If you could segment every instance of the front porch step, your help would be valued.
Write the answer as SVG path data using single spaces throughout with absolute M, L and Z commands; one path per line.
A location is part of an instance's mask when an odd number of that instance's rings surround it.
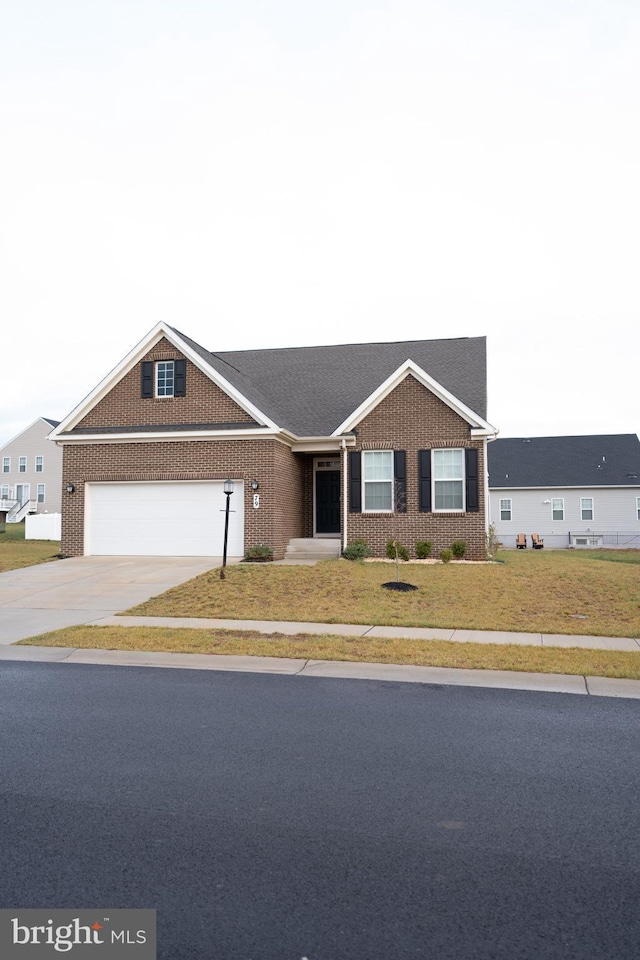
M 320 560 L 338 558 L 341 552 L 341 542 L 340 538 L 295 538 L 290 540 L 285 553 L 285 560 Z

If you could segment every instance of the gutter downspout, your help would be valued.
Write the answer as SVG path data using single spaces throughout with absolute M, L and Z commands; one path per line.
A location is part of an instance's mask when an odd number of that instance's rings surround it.
M 344 436 L 341 440 L 341 447 L 343 455 L 342 474 L 343 472 L 343 550 L 347 548 L 347 517 L 348 513 L 347 506 L 347 495 L 348 491 L 347 478 L 347 450 Z

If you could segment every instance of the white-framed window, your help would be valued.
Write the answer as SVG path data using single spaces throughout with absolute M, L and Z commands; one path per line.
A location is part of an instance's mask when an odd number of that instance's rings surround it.
M 552 520 L 564 521 L 564 498 L 553 498 L 552 501 Z
M 433 454 L 433 506 L 434 512 L 443 511 L 464 511 L 464 449 L 434 449 Z
M 43 473 L 44 459 L 42 455 L 36 455 L 35 458 L 35 473 Z
M 4 500 L 9 498 L 9 484 L 2 484 L 0 490 L 0 498 Z
M 592 521 L 594 518 L 594 503 L 593 498 L 589 497 L 580 498 L 581 521 Z
M 363 451 L 362 455 L 363 461 L 363 510 L 367 512 L 393 512 L 393 450 L 384 451 Z
M 11 468 L 11 458 L 8 456 L 4 456 L 2 463 L 2 473 L 9 473 Z
M 174 397 L 174 391 L 175 377 L 174 360 L 160 361 L 156 363 L 156 397 Z
M 26 473 L 27 469 L 27 456 L 19 456 L 19 473 Z
M 512 518 L 512 501 L 509 497 L 505 499 L 500 499 L 500 521 L 510 521 Z
M 37 503 L 45 503 L 45 483 L 37 483 Z

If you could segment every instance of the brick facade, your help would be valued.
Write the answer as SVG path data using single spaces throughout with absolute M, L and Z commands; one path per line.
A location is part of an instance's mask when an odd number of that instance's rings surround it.
M 288 446 L 273 438 L 155 440 L 137 442 L 92 442 L 72 443 L 64 445 L 63 484 L 74 483 L 76 493 L 63 495 L 62 554 L 70 557 L 84 554 L 84 488 L 85 482 L 175 480 L 223 480 L 229 477 L 244 481 L 245 549 L 260 542 L 270 546 L 279 560 L 291 538 L 314 536 L 314 458 L 323 454 L 294 454 Z M 485 441 L 471 438 L 469 425 L 413 377 L 409 375 L 369 414 L 357 425 L 355 450 L 389 449 L 406 451 L 407 481 L 407 512 L 390 514 L 347 513 L 348 541 L 364 537 L 376 556 L 384 556 L 388 537 L 397 536 L 414 557 L 416 540 L 432 540 L 435 554 L 456 539 L 466 540 L 468 558 L 480 559 L 485 557 Z M 187 396 L 167 399 L 141 399 L 141 367 L 139 362 L 78 424 L 79 428 L 122 427 L 168 424 L 250 423 L 252 418 L 196 367 L 187 361 Z M 420 513 L 418 498 L 418 451 L 437 447 L 474 448 L 478 450 L 479 488 L 479 511 L 475 513 Z M 181 354 L 163 339 L 142 359 L 146 360 L 179 359 Z M 260 507 L 254 508 L 251 480 L 259 482 Z M 336 451 L 325 456 L 343 459 Z
M 433 541 L 433 555 L 437 556 L 439 550 L 450 546 L 453 540 L 461 539 L 467 542 L 467 558 L 484 559 L 486 555 L 485 529 L 484 442 L 471 438 L 469 425 L 443 402 L 424 387 L 413 376 L 408 376 L 366 417 L 358 424 L 356 450 L 390 449 L 407 451 L 407 485 L 406 513 L 383 514 L 349 513 L 347 519 L 348 541 L 364 537 L 376 556 L 384 556 L 388 538 L 396 536 L 414 557 L 416 540 Z M 477 448 L 479 463 L 479 511 L 475 513 L 424 513 L 419 511 L 418 470 L 418 451 L 438 447 Z
M 174 480 L 223 480 L 229 477 L 244 481 L 245 548 L 262 542 L 272 547 L 275 559 L 283 557 L 289 539 L 303 536 L 302 500 L 300 493 L 303 462 L 276 439 L 206 440 L 195 441 L 69 444 L 64 446 L 63 469 L 63 486 L 70 482 L 76 487 L 73 494 L 64 494 L 63 505 L 61 552 L 65 556 L 78 556 L 84 553 L 84 487 L 86 482 Z M 260 507 L 254 509 L 251 482 L 255 478 L 259 483 Z

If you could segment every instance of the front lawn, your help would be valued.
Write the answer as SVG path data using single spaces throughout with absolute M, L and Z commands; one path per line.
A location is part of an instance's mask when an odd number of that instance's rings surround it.
M 225 581 L 220 581 L 218 571 L 211 571 L 126 612 L 136 615 L 217 618 L 436 627 L 458 629 L 640 637 L 640 564 L 628 561 L 629 552 L 622 554 L 625 562 L 617 563 L 613 552 L 603 559 L 591 558 L 586 551 L 505 551 L 498 556 L 502 562 L 490 564 L 400 564 L 401 579 L 416 585 L 419 590 L 402 594 L 385 590 L 380 585 L 395 578 L 394 565 L 378 563 L 354 563 L 343 560 L 328 561 L 312 566 L 278 566 L 242 564 L 228 567 Z
M 7 524 L 0 527 L 0 572 L 26 567 L 56 559 L 60 552 L 60 542 L 54 541 L 24 540 L 25 525 L 24 521 L 16 524 Z

